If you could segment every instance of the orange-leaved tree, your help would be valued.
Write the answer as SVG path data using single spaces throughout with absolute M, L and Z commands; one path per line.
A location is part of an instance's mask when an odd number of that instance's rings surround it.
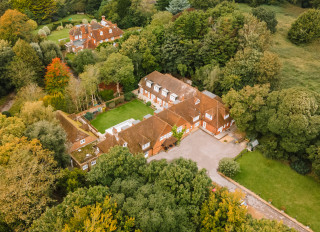
M 66 65 L 66 64 L 62 62 L 60 58 L 53 58 L 52 63 L 48 65 L 47 70 L 45 77 L 46 91 L 51 95 L 56 95 L 64 92 L 65 87 L 67 86 L 71 75 L 69 69 Z

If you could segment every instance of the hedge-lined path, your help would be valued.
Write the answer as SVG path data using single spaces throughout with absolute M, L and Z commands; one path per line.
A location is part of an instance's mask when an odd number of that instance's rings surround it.
M 220 160 L 225 157 L 234 158 L 244 149 L 241 145 L 237 144 L 220 142 L 210 135 L 199 129 L 183 139 L 179 147 L 175 147 L 167 152 L 162 152 L 148 159 L 148 161 L 165 159 L 169 161 L 182 157 L 197 162 L 199 168 L 203 168 L 207 169 L 208 176 L 215 182 L 220 185 L 226 187 L 231 191 L 235 191 L 237 188 L 242 190 L 246 195 L 246 200 L 247 204 L 261 214 L 266 218 L 279 221 L 282 220 L 284 224 L 299 231 L 303 232 L 312 231 L 306 229 L 298 223 L 276 209 L 275 209 L 266 202 L 256 195 L 242 186 L 220 175 L 217 171 L 218 165 Z

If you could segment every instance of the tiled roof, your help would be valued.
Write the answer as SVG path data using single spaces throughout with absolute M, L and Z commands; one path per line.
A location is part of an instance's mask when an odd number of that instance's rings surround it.
M 174 112 L 167 109 L 168 110 L 164 110 L 154 116 L 158 117 L 169 124 L 171 126 L 177 125 L 176 126 L 178 127 L 187 123 L 187 121 L 179 115 L 175 113 Z
M 104 153 L 108 153 L 109 149 L 115 146 L 120 145 L 119 140 L 118 142 L 115 136 L 108 133 L 107 132 L 105 136 L 107 138 L 101 142 L 97 144 L 98 149 L 99 147 L 100 152 Z
M 194 123 L 193 120 L 193 118 L 199 115 L 200 115 L 199 105 L 195 105 L 196 98 L 194 97 L 192 97 L 178 104 L 172 106 L 168 109 L 179 115 L 187 121 L 192 124 Z
M 139 85 L 156 96 L 157 97 L 167 102 L 171 101 L 170 100 L 170 95 L 173 93 L 177 95 L 180 100 L 188 99 L 189 98 L 193 96 L 197 93 L 197 90 L 191 86 L 178 79 L 174 77 L 169 74 L 162 74 L 158 71 L 154 71 L 145 77 L 141 79 Z M 154 91 L 154 86 L 155 84 L 161 86 L 161 88 L 159 92 Z M 162 96 L 162 90 L 164 89 L 168 90 L 168 93 L 166 98 L 163 94 Z M 148 84 L 146 84 L 148 80 L 153 82 L 154 83 L 151 87 L 151 88 L 146 85 Z
M 143 152 L 142 147 L 142 145 L 146 144 L 150 142 L 150 147 L 148 147 L 148 149 L 152 148 L 160 137 L 164 134 L 165 134 L 171 131 L 171 127 L 170 125 L 159 118 L 154 116 L 150 117 L 137 124 L 127 129 L 120 132 L 119 132 L 118 136 L 122 139 L 128 143 L 128 147 L 132 153 L 136 153 Z

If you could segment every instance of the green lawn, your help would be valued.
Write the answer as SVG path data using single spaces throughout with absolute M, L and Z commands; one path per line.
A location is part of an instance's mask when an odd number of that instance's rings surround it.
M 245 153 L 238 161 L 240 163 L 241 171 L 234 179 L 241 184 L 259 195 L 266 200 L 272 199 L 272 204 L 280 209 L 283 205 L 286 209 L 285 212 L 289 215 L 295 218 L 300 222 L 311 227 L 315 231 L 320 231 L 320 183 L 316 182 L 312 177 L 298 174 L 287 165 L 275 160 L 270 160 L 266 158 L 258 151 Z
M 126 104 L 120 106 L 114 109 L 108 111 L 99 115 L 93 120 L 92 119 L 91 123 L 99 132 L 104 133 L 105 133 L 105 129 L 107 129 L 122 122 L 131 118 L 142 120 L 145 115 L 149 114 L 153 114 L 153 109 L 147 106 L 139 100 L 136 99 Z
M 60 31 L 52 31 L 51 34 L 46 38 L 49 40 L 53 41 L 57 43 L 59 42 L 59 39 L 68 38 L 69 38 L 69 30 L 71 29 L 64 29 Z M 60 22 L 66 20 L 70 21 L 71 24 L 74 21 L 82 20 L 83 19 L 87 19 L 89 22 L 91 19 L 90 17 L 86 15 L 74 14 L 75 15 L 70 15 L 56 22 Z M 41 25 L 32 33 L 38 33 L 38 30 L 44 27 L 44 26 L 48 26 L 51 24 L 46 24 L 48 25 Z
M 280 88 L 288 88 L 296 86 L 302 86 L 315 91 L 320 92 L 320 74 L 319 70 L 320 64 L 320 45 L 319 41 L 313 43 L 308 45 L 298 46 L 291 43 L 287 38 L 287 34 L 290 27 L 297 17 L 306 10 L 294 5 L 288 3 L 280 6 L 267 5 L 263 7 L 274 10 L 278 21 L 277 31 L 273 36 L 273 44 L 271 48 L 271 51 L 278 54 L 282 64 Z M 251 7 L 245 4 L 239 4 L 240 10 L 246 12 L 251 12 Z

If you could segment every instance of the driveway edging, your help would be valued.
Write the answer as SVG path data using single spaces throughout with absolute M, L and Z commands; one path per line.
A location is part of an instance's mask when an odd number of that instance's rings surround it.
M 221 176 L 232 183 L 238 187 L 256 198 L 274 210 L 278 213 L 279 213 L 286 218 L 296 224 L 303 229 L 303 231 L 313 232 L 313 230 L 312 230 L 301 223 L 287 214 L 283 212 L 271 204 L 270 204 L 259 196 L 253 192 L 237 182 L 230 178 L 226 176 L 222 173 L 218 171 L 217 171 L 220 176 Z

